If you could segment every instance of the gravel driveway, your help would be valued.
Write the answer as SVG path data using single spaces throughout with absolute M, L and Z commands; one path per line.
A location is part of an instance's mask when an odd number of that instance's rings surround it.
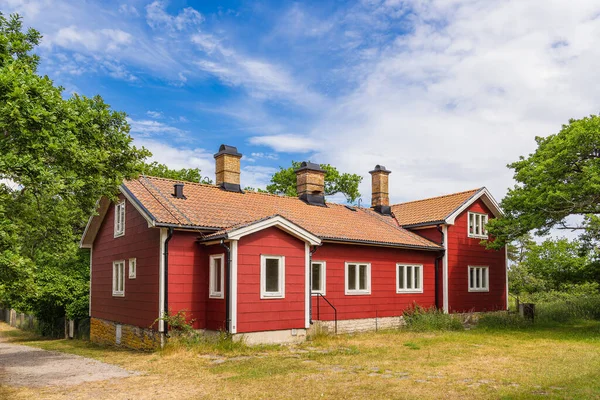
M 26 346 L 6 343 L 0 340 L 0 383 L 6 385 L 17 386 L 38 387 L 56 385 L 64 386 L 104 380 L 115 378 L 123 378 L 136 375 L 138 373 L 125 370 L 119 367 L 84 357 L 62 353 L 43 350 Z

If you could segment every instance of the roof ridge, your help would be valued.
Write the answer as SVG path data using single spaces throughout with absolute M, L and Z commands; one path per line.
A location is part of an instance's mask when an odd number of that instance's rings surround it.
M 221 187 L 213 184 L 209 184 L 198 182 L 187 181 L 168 178 L 158 177 L 146 175 L 140 175 L 136 180 L 142 177 L 172 182 L 183 182 L 186 184 L 192 184 L 192 185 L 210 188 L 221 190 Z M 302 201 L 299 197 L 293 196 L 282 195 L 271 193 L 265 192 L 261 192 L 250 190 L 245 190 L 243 194 L 249 194 L 263 196 L 275 197 L 284 199 L 289 200 L 295 200 Z M 326 205 L 331 205 L 345 207 L 347 204 L 326 201 Z M 359 208 L 364 208 L 362 207 L 356 207 Z
M 392 207 L 395 206 L 404 205 L 414 203 L 431 200 L 444 198 L 454 196 L 471 192 L 475 193 L 483 189 L 485 187 L 479 187 L 479 188 L 468 190 L 437 196 L 422 199 L 414 200 L 409 201 L 400 203 L 393 204 Z

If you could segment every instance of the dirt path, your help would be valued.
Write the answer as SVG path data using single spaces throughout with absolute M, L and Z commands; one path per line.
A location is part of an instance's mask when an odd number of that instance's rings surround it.
M 115 378 L 123 378 L 135 375 L 138 373 L 125 370 L 119 367 L 76 355 L 48 351 L 21 345 L 6 343 L 0 337 L 0 384 L 15 386 L 38 387 L 57 385 L 61 386 L 76 385 L 86 382 L 100 381 Z

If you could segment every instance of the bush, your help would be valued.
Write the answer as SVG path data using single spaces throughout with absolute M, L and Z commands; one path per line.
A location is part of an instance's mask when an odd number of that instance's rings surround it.
M 494 312 L 492 313 L 487 313 L 480 316 L 477 323 L 477 328 L 494 330 L 497 329 L 523 329 L 532 326 L 532 321 L 526 319 L 517 314 L 501 312 Z
M 435 307 L 425 308 L 415 304 L 406 310 L 405 310 L 403 314 L 407 329 L 415 331 L 457 331 L 465 329 L 459 319 L 449 314 L 446 314 L 441 310 L 436 309 Z

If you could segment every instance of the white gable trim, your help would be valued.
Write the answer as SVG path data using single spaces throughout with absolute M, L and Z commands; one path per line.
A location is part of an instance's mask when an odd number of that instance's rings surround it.
M 321 241 L 318 237 L 308 231 L 284 218 L 278 215 L 273 217 L 259 221 L 243 227 L 231 231 L 227 234 L 227 238 L 233 240 L 239 240 L 240 238 L 259 231 L 272 227 L 276 227 L 310 244 L 311 245 L 320 245 Z
M 443 258 L 442 271 L 443 275 L 442 279 L 443 285 L 442 291 L 443 295 L 443 303 L 442 305 L 444 313 L 449 313 L 449 287 L 448 270 L 449 272 L 448 263 L 448 226 L 444 225 L 442 228 L 442 232 L 444 239 L 444 249 L 445 249 Z
M 237 317 L 238 295 L 238 242 L 233 239 L 230 243 L 230 254 L 231 260 L 230 264 L 231 272 L 230 276 L 231 278 L 230 284 L 231 292 L 229 297 L 230 315 L 230 321 L 229 332 L 233 334 L 237 333 Z
M 450 225 L 454 225 L 456 219 L 459 215 L 470 207 L 473 203 L 479 199 L 481 199 L 484 203 L 490 210 L 493 213 L 494 217 L 499 217 L 503 215 L 503 213 L 500 207 L 487 188 L 483 188 L 474 195 L 460 207 L 457 209 L 445 219 L 445 222 Z

